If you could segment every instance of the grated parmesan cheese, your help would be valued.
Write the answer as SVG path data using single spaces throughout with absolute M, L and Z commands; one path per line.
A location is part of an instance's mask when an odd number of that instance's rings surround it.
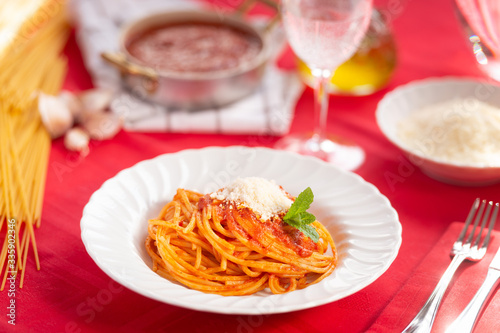
M 419 151 L 422 155 L 442 161 L 473 166 L 500 166 L 500 109 L 475 99 L 469 98 L 467 99 L 456 99 L 433 105 L 413 113 L 398 124 L 398 135 L 406 147 L 413 151 Z
M 290 207 L 293 202 L 287 195 L 285 191 L 278 186 L 274 181 L 270 181 L 259 177 L 249 177 L 245 178 L 238 178 L 230 185 L 210 194 L 211 198 L 223 201 L 230 201 L 249 208 L 264 221 L 278 214 L 286 212 Z

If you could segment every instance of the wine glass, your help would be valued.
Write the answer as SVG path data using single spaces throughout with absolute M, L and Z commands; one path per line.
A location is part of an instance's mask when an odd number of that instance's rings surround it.
M 312 134 L 296 134 L 286 136 L 277 142 L 276 148 L 292 151 L 307 155 L 312 155 L 334 164 L 346 170 L 355 170 L 364 160 L 365 155 L 362 148 L 326 134 L 326 130 L 328 107 L 328 97 L 327 86 L 333 76 L 335 69 L 352 56 L 361 42 L 369 24 L 372 7 L 372 0 L 282 0 L 281 4 L 283 25 L 290 45 L 295 53 L 311 70 L 315 83 L 314 130 Z
M 468 39 L 470 43 L 472 51 L 481 70 L 496 81 L 500 82 L 500 2 L 497 0 L 455 0 L 455 3 L 459 20 L 466 33 Z

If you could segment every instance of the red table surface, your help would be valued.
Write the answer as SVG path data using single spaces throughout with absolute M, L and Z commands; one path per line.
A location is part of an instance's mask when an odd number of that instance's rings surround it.
M 458 187 L 434 181 L 409 165 L 399 150 L 388 142 L 377 127 L 374 114 L 378 101 L 390 90 L 409 81 L 436 76 L 482 76 L 471 55 L 455 15 L 452 0 L 388 0 L 386 12 L 391 19 L 398 50 L 398 65 L 392 80 L 384 90 L 367 97 L 331 97 L 328 130 L 358 142 L 366 150 L 367 160 L 356 172 L 386 195 L 398 213 L 403 229 L 403 241 L 398 255 L 391 267 L 375 282 L 355 294 L 338 301 L 314 308 L 288 313 L 258 316 L 213 314 L 189 310 L 154 301 L 120 286 L 99 269 L 87 253 L 80 237 L 80 220 L 84 206 L 93 192 L 119 171 L 145 159 L 190 148 L 239 145 L 271 147 L 278 138 L 250 135 L 143 133 L 121 132 L 111 140 L 92 143 L 90 154 L 83 159 L 65 150 L 60 139 L 53 142 L 49 163 L 41 227 L 35 231 L 42 270 L 36 271 L 33 258 L 29 258 L 23 289 L 16 289 L 16 326 L 9 325 L 4 314 L 0 320 L 0 331 L 39 332 L 314 332 L 366 332 L 370 328 L 443 234 L 451 222 L 464 219 L 473 200 L 477 197 L 500 201 L 500 185 L 477 188 Z M 69 61 L 69 72 L 64 87 L 70 90 L 83 90 L 93 86 L 84 67 L 78 47 L 72 35 L 65 51 Z M 307 88 L 298 102 L 291 132 L 305 131 L 311 129 L 312 91 Z M 1 305 L 5 313 L 9 299 L 5 291 L 0 294 Z

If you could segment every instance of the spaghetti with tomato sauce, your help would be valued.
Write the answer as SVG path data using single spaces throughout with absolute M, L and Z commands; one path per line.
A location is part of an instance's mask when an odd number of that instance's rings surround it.
M 312 225 L 319 235 L 319 240 L 315 242 L 298 229 L 284 222 L 283 218 L 287 211 L 287 199 L 280 197 L 281 205 L 275 206 L 272 214 L 263 213 L 261 206 L 249 207 L 254 203 L 238 200 L 229 200 L 213 193 L 204 195 L 194 191 L 178 189 L 172 201 L 166 204 L 157 218 L 149 220 L 146 248 L 153 261 L 153 270 L 162 276 L 196 290 L 223 295 L 248 295 L 268 288 L 273 294 L 280 294 L 303 288 L 320 281 L 332 273 L 336 266 L 337 256 L 335 245 L 327 229 L 319 221 L 314 221 Z M 292 204 L 295 199 L 277 185 Z

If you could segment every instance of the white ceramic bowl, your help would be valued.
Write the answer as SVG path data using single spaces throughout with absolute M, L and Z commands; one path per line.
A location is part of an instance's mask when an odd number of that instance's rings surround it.
M 400 121 L 412 113 L 417 112 L 425 107 L 458 98 L 473 98 L 500 108 L 500 86 L 493 85 L 486 82 L 465 78 L 442 77 L 444 78 L 433 78 L 416 81 L 403 85 L 386 94 L 379 103 L 376 112 L 377 124 L 386 137 L 395 145 L 403 151 L 409 160 L 431 178 L 450 184 L 466 186 L 483 186 L 500 182 L 500 166 L 487 166 L 469 165 L 461 163 L 452 163 L 423 155 L 420 151 L 407 147 L 397 135 L 397 128 Z

